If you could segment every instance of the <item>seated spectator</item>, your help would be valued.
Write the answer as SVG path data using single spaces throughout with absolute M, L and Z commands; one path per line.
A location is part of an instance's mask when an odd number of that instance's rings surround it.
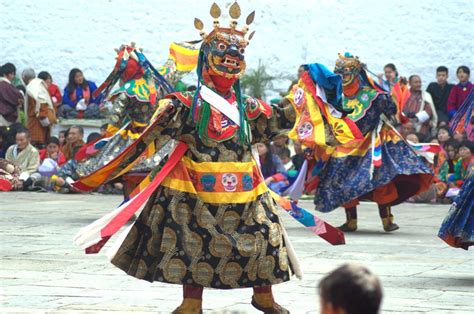
M 55 83 L 54 85 L 52 77 L 49 72 L 43 71 L 38 74 L 38 78 L 42 79 L 46 84 L 48 88 L 48 91 L 50 95 L 56 112 L 61 104 L 62 104 L 62 96 L 59 88 Z
M 94 142 L 98 140 L 102 137 L 100 133 L 94 132 L 92 133 L 90 133 L 87 138 L 86 143 L 88 144 Z
M 7 146 L 7 128 L 5 127 L 0 127 L 0 158 L 5 158 L 6 151 L 7 149 L 6 144 Z
M 446 156 L 440 167 L 438 175 L 439 180 L 445 183 L 449 182 L 448 181 L 448 177 L 454 173 L 454 167 L 457 161 L 457 157 L 459 145 L 456 141 L 452 140 L 448 140 L 445 144 L 444 150 L 446 151 Z
M 46 144 L 46 148 L 39 151 L 40 157 L 40 162 L 43 163 L 45 159 L 51 159 L 56 162 L 58 166 L 62 166 L 67 160 L 63 153 L 61 152 L 58 138 L 54 137 L 50 137 L 47 142 Z
M 283 164 L 278 156 L 274 154 L 272 154 L 269 146 L 258 142 L 257 146 L 257 150 L 259 155 L 262 173 L 265 180 L 266 185 L 272 190 L 278 193 L 283 189 L 288 186 L 287 173 Z
M 271 150 L 271 153 L 279 156 L 282 151 L 283 150 L 287 148 L 288 148 L 288 136 L 285 134 L 281 134 L 274 137 L 272 142 L 270 146 Z
M 23 182 L 19 179 L 21 172 L 19 167 L 3 158 L 0 158 L 0 191 L 7 192 L 13 190 L 22 190 L 23 186 Z
M 56 116 L 55 109 L 46 84 L 41 78 L 35 78 L 35 73 L 33 69 L 25 69 L 22 74 L 22 78 L 26 85 L 27 97 L 26 99 L 27 127 L 31 135 L 31 140 L 33 145 L 39 148 L 44 148 L 46 142 L 50 135 L 52 125 L 56 123 Z
M 75 159 L 74 158 L 74 157 L 77 152 L 81 147 L 85 144 L 83 140 L 84 134 L 84 130 L 82 127 L 78 126 L 71 126 L 68 130 L 67 132 L 66 143 L 63 149 L 63 152 L 67 160 Z
M 69 193 L 78 191 L 71 184 L 80 178 L 76 171 L 78 162 L 75 158 L 71 158 L 60 168 L 57 174 L 51 177 L 50 184 L 52 188 L 60 193 Z M 89 135 L 87 139 L 87 144 L 89 144 L 100 138 L 100 134 L 95 132 Z M 78 127 L 72 127 L 68 132 L 68 145 L 72 135 L 73 139 L 77 139 L 76 132 Z M 83 135 L 83 130 L 79 130 L 81 134 L 81 140 Z M 78 152 L 80 148 L 75 151 L 74 155 Z
M 110 124 L 107 123 L 103 124 L 100 128 L 100 135 L 105 137 L 107 133 L 107 130 L 109 125 Z
M 66 137 L 67 131 L 63 130 L 58 133 L 58 137 L 60 149 L 63 151 L 63 149 L 66 143 Z
M 383 295 L 381 284 L 378 278 L 365 267 L 354 264 L 346 264 L 339 267 L 323 278 L 319 284 L 319 292 L 320 298 L 321 314 L 375 314 L 379 313 Z
M 444 148 L 445 143 L 451 140 L 451 133 L 449 129 L 445 126 L 440 126 L 438 129 L 437 134 L 437 138 L 439 143 L 442 148 Z
M 473 84 L 469 81 L 470 75 L 470 69 L 466 66 L 459 66 L 456 73 L 459 83 L 454 86 L 451 91 L 449 95 L 447 105 L 448 115 L 450 119 L 454 116 L 467 97 L 469 93 L 473 87 Z
M 412 143 L 416 144 L 421 142 L 420 141 L 418 135 L 415 133 L 411 133 L 407 135 L 406 139 Z
M 282 162 L 286 171 L 288 171 L 294 169 L 295 169 L 295 167 L 292 162 L 290 150 L 288 148 L 284 148 L 280 153 L 278 156 Z
M 302 149 L 302 147 L 300 143 L 298 142 L 294 142 L 295 155 L 291 157 L 293 163 L 295 167 L 295 170 L 299 171 L 301 168 L 305 160 L 305 155 Z
M 403 110 L 404 115 L 409 118 L 414 125 L 416 131 L 424 135 L 422 136 L 427 136 L 431 135 L 431 130 L 436 128 L 437 124 L 437 114 L 430 94 L 422 90 L 422 84 L 421 77 L 417 75 L 412 75 L 409 79 L 410 86 L 408 98 L 404 105 Z
M 39 152 L 31 143 L 31 138 L 28 130 L 24 129 L 17 132 L 16 135 L 16 144 L 8 148 L 6 155 L 6 160 L 17 165 L 21 169 L 20 180 L 25 181 L 34 173 L 36 172 L 40 164 Z
M 414 128 L 414 124 L 412 121 L 408 121 L 402 125 L 401 128 L 401 135 L 405 138 L 410 134 L 415 133 L 416 131 L 415 126 Z
M 58 112 L 59 116 L 70 119 L 80 118 L 91 119 L 100 119 L 101 117 L 99 106 L 100 99 L 93 99 L 93 93 L 97 88 L 94 82 L 85 79 L 81 70 L 75 68 L 70 71 L 68 83 L 63 92 L 63 103 Z
M 439 121 L 449 121 L 448 113 L 447 108 L 447 103 L 449 95 L 453 85 L 448 83 L 448 68 L 444 66 L 439 66 L 436 71 L 436 82 L 431 82 L 428 86 L 426 90 L 431 96 L 436 110 Z
M 14 78 L 16 74 L 16 69 L 14 65 L 10 63 L 7 63 L 0 67 L 0 127 L 8 127 L 14 123 L 18 120 L 18 108 L 23 106 L 24 101 L 24 97 L 20 91 L 11 83 Z
M 455 132 L 453 135 L 453 139 L 456 141 L 460 144 L 465 141 L 467 140 L 467 136 L 466 133 L 461 133 Z
M 464 182 L 464 181 L 472 171 L 472 161 L 474 150 L 473 142 L 464 141 L 459 147 L 458 151 L 459 159 L 454 166 L 454 171 L 453 175 L 448 178 L 451 186 L 460 188 Z

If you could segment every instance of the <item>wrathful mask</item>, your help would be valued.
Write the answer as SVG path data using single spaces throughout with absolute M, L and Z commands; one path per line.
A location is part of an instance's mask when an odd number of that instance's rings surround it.
M 359 57 L 355 57 L 348 53 L 346 53 L 343 55 L 339 54 L 336 63 L 335 67 L 334 72 L 342 76 L 342 85 L 347 86 L 351 84 L 360 74 L 361 64 L 358 58 Z
M 246 25 L 240 30 L 237 29 L 237 21 L 241 13 L 239 5 L 235 2 L 229 9 L 229 14 L 231 19 L 229 27 L 225 28 L 220 26 L 219 18 L 221 14 L 221 10 L 218 5 L 214 3 L 211 8 L 210 13 L 214 20 L 213 25 L 213 29 L 208 35 L 203 31 L 204 25 L 202 21 L 196 18 L 194 22 L 195 27 L 200 31 L 200 34 L 203 39 L 203 43 L 201 49 L 205 57 L 204 61 L 209 69 L 216 74 L 231 79 L 237 79 L 244 73 L 246 66 L 244 58 L 245 50 L 254 34 L 254 31 L 245 39 L 249 26 L 254 21 L 255 12 L 250 13 L 246 20 Z

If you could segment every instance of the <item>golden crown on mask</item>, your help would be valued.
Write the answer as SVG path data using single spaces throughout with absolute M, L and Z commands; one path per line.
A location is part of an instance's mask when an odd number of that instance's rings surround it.
M 362 68 L 362 64 L 357 56 L 347 56 L 340 53 L 338 53 L 338 58 L 336 61 L 335 69 L 338 70 L 338 69 L 343 70 L 344 68 L 348 68 L 352 70 L 355 69 L 359 70 Z
M 241 30 L 237 29 L 238 22 L 237 20 L 241 15 L 241 10 L 239 5 L 236 1 L 229 7 L 229 13 L 231 20 L 228 27 L 221 27 L 219 19 L 221 15 L 221 10 L 219 6 L 215 3 L 212 4 L 210 11 L 210 15 L 214 18 L 213 25 L 213 30 L 208 34 L 203 30 L 204 26 L 203 22 L 199 19 L 195 17 L 194 24 L 195 28 L 200 31 L 200 35 L 204 41 L 204 42 L 208 42 L 217 37 L 218 38 L 220 33 L 225 33 L 238 35 L 245 39 L 246 46 L 255 34 L 254 30 L 246 39 L 245 37 L 249 30 L 249 26 L 254 20 L 255 15 L 255 11 L 251 12 L 246 19 L 246 25 L 243 26 Z

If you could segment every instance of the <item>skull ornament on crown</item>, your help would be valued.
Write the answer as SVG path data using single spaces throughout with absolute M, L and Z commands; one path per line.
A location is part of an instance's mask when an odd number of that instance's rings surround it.
M 202 60 L 208 71 L 212 74 L 224 77 L 228 79 L 238 79 L 244 73 L 246 66 L 244 56 L 245 50 L 249 43 L 255 32 L 252 32 L 246 39 L 246 35 L 249 29 L 249 25 L 254 21 L 255 12 L 250 13 L 246 19 L 246 24 L 241 30 L 237 30 L 237 20 L 241 14 L 240 7 L 236 1 L 229 7 L 229 14 L 231 18 L 230 25 L 226 28 L 220 26 L 219 19 L 221 15 L 221 9 L 215 2 L 210 9 L 210 15 L 214 18 L 213 29 L 208 35 L 203 31 L 204 25 L 200 19 L 196 18 L 194 22 L 195 27 L 199 30 L 203 41 L 201 48 Z
M 345 53 L 344 55 L 338 53 L 338 58 L 336 61 L 334 72 L 342 76 L 342 85 L 347 86 L 351 84 L 354 80 L 356 78 L 359 76 L 362 65 L 358 57 L 355 57 L 349 53 Z

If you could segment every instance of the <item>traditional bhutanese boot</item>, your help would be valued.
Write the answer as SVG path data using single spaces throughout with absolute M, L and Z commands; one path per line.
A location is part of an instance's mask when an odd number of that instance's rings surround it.
M 379 214 L 382 220 L 384 231 L 388 232 L 392 232 L 399 229 L 399 226 L 392 221 L 394 221 L 394 217 L 391 212 L 391 208 L 390 205 L 378 205 L 379 209 Z
M 183 285 L 183 300 L 181 305 L 172 312 L 174 314 L 202 314 L 202 300 L 203 288 L 202 286 L 188 285 Z
M 345 223 L 337 228 L 341 230 L 341 231 L 346 232 L 355 232 L 357 229 L 357 208 L 355 207 L 351 207 L 349 208 L 345 208 L 346 216 L 346 223 Z
M 253 287 L 254 292 L 251 303 L 253 307 L 262 312 L 266 314 L 289 314 L 290 312 L 275 302 L 272 293 L 271 286 L 264 286 L 260 287 Z

